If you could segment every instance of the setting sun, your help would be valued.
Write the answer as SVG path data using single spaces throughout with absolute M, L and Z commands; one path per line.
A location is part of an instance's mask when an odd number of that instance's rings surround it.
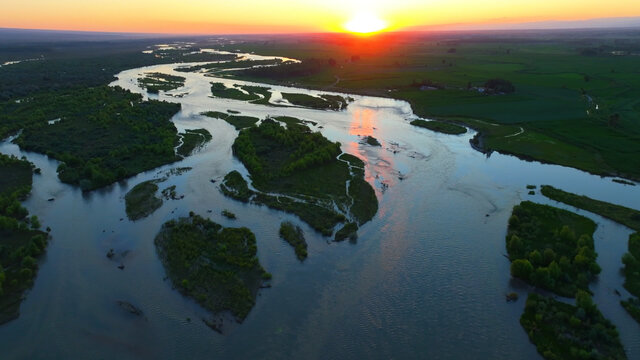
M 351 20 L 344 25 L 345 29 L 350 32 L 363 34 L 367 34 L 377 32 L 383 30 L 387 27 L 387 22 L 383 20 L 376 15 L 372 13 L 368 12 L 360 12 L 355 15 Z

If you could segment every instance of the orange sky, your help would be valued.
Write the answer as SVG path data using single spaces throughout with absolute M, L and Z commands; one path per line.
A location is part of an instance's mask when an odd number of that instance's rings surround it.
M 343 31 L 346 22 L 363 12 L 372 13 L 389 24 L 391 30 L 423 26 L 440 27 L 447 24 L 486 24 L 557 20 L 574 20 L 595 18 L 640 16 L 640 0 L 391 0 L 234 0 L 77 0 L 4 0 L 0 14 L 0 27 L 100 31 L 170 33 L 266 33 Z

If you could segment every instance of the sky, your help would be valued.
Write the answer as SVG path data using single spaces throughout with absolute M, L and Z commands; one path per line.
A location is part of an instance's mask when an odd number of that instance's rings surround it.
M 170 0 L 3 0 L 0 16 L 0 28 L 16 28 L 95 31 L 200 34 L 227 33 L 277 33 L 345 31 L 345 25 L 355 18 L 374 18 L 385 23 L 388 30 L 416 29 L 421 27 L 443 29 L 459 27 L 474 28 L 488 28 L 521 23 L 544 23 L 550 21 L 569 21 L 599 18 L 640 17 L 640 0 L 399 0 Z

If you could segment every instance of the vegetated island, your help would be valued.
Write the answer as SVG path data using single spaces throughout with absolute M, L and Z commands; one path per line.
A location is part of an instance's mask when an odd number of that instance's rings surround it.
M 426 128 L 430 130 L 447 134 L 454 135 L 459 135 L 464 134 L 468 131 L 465 127 L 448 122 L 441 121 L 435 120 L 428 121 L 417 119 L 411 122 L 410 124 L 416 126 Z
M 321 110 L 330 110 L 339 111 L 347 108 L 350 98 L 345 98 L 341 96 L 324 94 L 316 97 L 311 95 L 294 93 L 282 93 L 282 97 L 293 105 Z
M 177 89 L 183 86 L 186 78 L 179 76 L 171 75 L 158 72 L 154 72 L 150 73 L 146 73 L 138 79 L 138 83 L 140 87 L 144 88 L 150 93 L 157 94 L 161 91 L 168 91 Z
M 250 190 L 246 182 L 240 173 L 234 171 L 226 175 L 220 188 L 224 194 L 241 201 L 264 205 L 279 210 L 295 214 L 325 236 L 331 236 L 336 225 L 345 221 L 352 222 L 358 226 L 367 222 L 377 213 L 378 203 L 374 190 L 364 179 L 364 163 L 355 156 L 342 153 L 339 143 L 330 142 L 319 133 L 314 133 L 299 120 L 295 126 L 281 126 L 279 121 L 274 119 L 264 119 L 260 125 L 242 130 L 233 145 L 234 155 L 239 158 L 249 171 L 253 185 L 257 191 Z
M 636 231 L 640 231 L 640 210 L 633 209 L 593 199 L 588 197 L 567 192 L 544 184 L 541 188 L 541 193 L 545 196 L 553 200 L 567 204 L 599 215 L 626 226 Z
M 576 295 L 576 306 L 557 301 L 551 298 L 532 293 L 527 300 L 525 310 L 520 320 L 521 324 L 527 332 L 531 341 L 536 345 L 538 352 L 547 360 L 584 359 L 627 359 L 626 355 L 615 326 L 601 314 L 587 292 L 579 290 Z
M 141 219 L 148 216 L 163 205 L 163 199 L 155 196 L 159 188 L 157 184 L 158 180 L 149 180 L 136 185 L 125 195 L 126 212 L 129 219 L 133 221 Z
M 565 210 L 545 205 L 525 201 L 514 207 L 510 220 L 506 240 L 506 245 L 511 265 L 511 274 L 533 285 L 550 290 L 562 296 L 569 297 L 574 297 L 577 290 L 582 289 L 588 291 L 589 282 L 602 270 L 596 262 L 597 255 L 594 249 L 593 234 L 597 226 L 592 220 Z
M 182 143 L 177 149 L 177 153 L 183 157 L 186 157 L 190 155 L 201 148 L 212 139 L 211 133 L 205 129 L 188 129 L 183 133 L 179 134 Z
M 24 294 L 32 285 L 38 269 L 38 260 L 43 254 L 46 248 L 48 240 L 48 234 L 39 230 L 41 225 L 36 215 L 29 217 L 28 211 L 19 203 L 31 193 L 33 166 L 28 161 L 0 154 L 0 209 L 0 325 L 18 318 L 20 304 L 24 298 Z
M 628 246 L 629 252 L 624 255 L 622 259 L 624 266 L 625 281 L 624 286 L 636 298 L 621 301 L 622 306 L 640 323 L 640 215 L 640 211 L 633 209 L 597 200 L 587 197 L 566 192 L 547 185 L 543 185 L 541 190 L 542 194 L 554 200 L 589 211 L 619 223 L 639 232 L 630 235 L 628 242 Z
M 241 130 L 252 126 L 256 124 L 259 120 L 258 118 L 254 117 L 231 114 L 215 111 L 210 111 L 200 114 L 208 117 L 221 119 L 234 126 L 237 130 Z
M 297 258 L 302 261 L 307 258 L 307 244 L 302 229 L 290 222 L 282 222 L 280 227 L 279 234 L 281 238 L 282 238 L 294 248 Z
M 255 235 L 248 228 L 225 228 L 218 224 L 190 212 L 190 217 L 169 221 L 164 224 L 155 239 L 157 252 L 171 282 L 181 293 L 192 298 L 218 318 L 225 312 L 230 312 L 238 322 L 242 322 L 246 317 L 254 305 L 258 291 L 272 276 L 261 267 L 258 257 Z M 222 332 L 223 328 L 222 317 L 213 320 L 203 319 L 214 330 Z
M 19 137 L 13 141 L 23 149 L 42 153 L 59 160 L 58 176 L 62 182 L 79 186 L 84 190 L 93 190 L 150 169 L 179 160 L 174 150 L 177 140 L 177 131 L 170 118 L 181 109 L 179 104 L 156 101 L 143 101 L 142 96 L 116 87 L 103 86 L 57 93 L 44 93 L 3 108 L 3 125 L 0 129 L 2 137 L 23 129 Z M 61 119 L 49 125 L 51 119 Z

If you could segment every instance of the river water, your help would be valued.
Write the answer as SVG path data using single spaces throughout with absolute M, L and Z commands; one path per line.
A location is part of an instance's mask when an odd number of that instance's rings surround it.
M 222 81 L 229 85 L 254 83 L 207 77 L 200 73 L 180 73 L 173 70 L 184 63 L 133 69 L 120 73 L 114 84 L 149 97 L 182 103 L 182 110 L 172 119 L 178 129 L 206 128 L 214 138 L 204 149 L 180 162 L 149 171 L 112 186 L 86 194 L 57 180 L 57 162 L 43 155 L 23 152 L 9 141 L 0 142 L 0 153 L 23 155 L 42 169 L 42 175 L 35 175 L 33 191 L 25 206 L 51 229 L 52 238 L 33 287 L 21 307 L 20 318 L 0 327 L 2 359 L 247 359 L 258 358 L 349 359 L 540 359 L 519 322 L 529 287 L 510 278 L 504 239 L 511 208 L 524 199 L 575 210 L 539 195 L 528 196 L 526 184 L 548 184 L 577 193 L 631 207 L 640 205 L 640 186 L 627 186 L 571 168 L 524 161 L 497 153 L 488 158 L 468 145 L 473 132 L 458 136 L 444 135 L 408 125 L 414 116 L 407 102 L 358 95 L 345 111 L 338 112 L 286 107 L 273 107 L 210 97 L 210 81 Z M 357 243 L 334 243 L 319 235 L 295 216 L 226 198 L 218 191 L 219 180 L 232 169 L 248 174 L 241 163 L 232 157 L 231 146 L 238 132 L 226 122 L 199 115 L 202 111 L 231 109 L 252 116 L 287 115 L 318 122 L 314 128 L 366 162 L 366 179 L 375 187 L 381 205 L 375 218 L 360 229 Z M 262 290 L 248 318 L 223 336 L 211 330 L 200 319 L 208 313 L 173 289 L 154 250 L 153 238 L 165 221 L 188 214 L 191 210 L 225 226 L 247 226 L 256 233 L 260 262 L 273 275 L 272 288 Z M 629 359 L 640 358 L 640 326 L 623 310 L 614 289 L 629 297 L 622 285 L 620 256 L 626 251 L 629 229 L 593 214 L 576 211 L 598 222 L 595 243 L 603 273 L 591 287 L 600 309 L 618 328 Z M 174 185 L 182 200 L 169 200 L 150 217 L 133 223 L 127 220 L 123 197 L 130 188 L 143 181 L 160 177 L 171 168 L 190 166 L 193 170 L 169 177 L 160 187 Z M 160 72 L 187 77 L 185 87 L 158 95 L 147 95 L 136 83 L 143 72 Z M 296 259 L 293 249 L 277 236 L 280 223 L 286 219 L 302 226 L 309 246 L 309 258 L 302 264 Z M 142 318 L 123 312 L 116 301 L 128 301 L 145 312 Z M 321 92 L 267 85 L 274 91 L 273 101 L 278 99 L 280 91 L 317 94 Z M 362 135 L 374 135 L 382 144 L 382 148 L 359 144 Z M 505 294 L 516 290 L 521 296 L 517 303 L 505 303 Z M 229 220 L 219 214 L 224 208 L 234 212 L 239 219 Z M 105 256 L 112 247 L 117 255 L 111 260 Z

